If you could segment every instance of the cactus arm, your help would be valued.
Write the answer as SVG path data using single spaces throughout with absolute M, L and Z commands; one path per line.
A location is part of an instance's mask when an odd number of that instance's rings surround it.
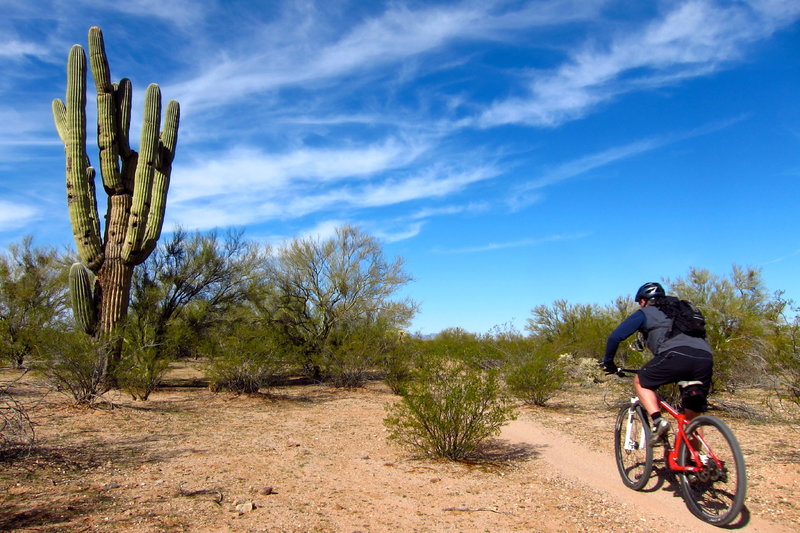
M 99 150 L 100 168 L 105 189 L 110 194 L 121 194 L 124 190 L 120 174 L 118 145 L 117 140 L 118 131 L 117 124 L 117 113 L 114 88 L 110 78 L 110 71 L 105 50 L 102 32 L 98 27 L 94 26 L 89 29 L 89 54 L 91 69 L 97 93 L 97 142 Z
M 177 135 L 180 117 L 180 108 L 177 101 L 171 100 L 167 106 L 164 128 L 161 134 L 161 141 L 159 147 L 157 160 L 155 168 L 151 204 L 139 261 L 143 261 L 155 248 L 160 237 L 163 224 L 166 206 L 166 200 L 170 182 L 172 164 L 177 143 Z
M 53 102 L 54 118 L 59 135 L 65 140 L 66 164 L 66 181 L 68 208 L 77 249 L 82 260 L 91 270 L 96 271 L 101 267 L 103 260 L 102 246 L 100 236 L 100 227 L 93 182 L 94 172 L 89 166 L 86 151 L 86 124 L 85 105 L 86 73 L 87 69 L 85 53 L 79 45 L 74 45 L 70 51 L 68 62 L 67 91 L 66 104 Z
M 96 329 L 97 323 L 97 316 L 92 292 L 92 285 L 89 274 L 85 267 L 80 263 L 74 263 L 71 267 L 69 273 L 69 285 L 74 319 L 79 328 L 88 334 L 93 335 Z
M 134 181 L 133 199 L 127 226 L 126 236 L 122 252 L 122 258 L 127 264 L 140 264 L 142 245 L 151 203 L 154 174 L 159 143 L 159 130 L 161 110 L 160 88 L 155 84 L 151 84 L 147 90 L 145 98 L 145 107 L 143 120 L 139 154 Z
M 138 153 L 130 148 L 130 130 L 132 107 L 132 95 L 133 93 L 131 81 L 124 77 L 115 87 L 115 94 L 119 116 L 118 125 L 118 134 L 117 136 L 119 153 L 122 160 L 122 178 L 125 191 L 132 194 L 133 188 L 135 171 L 138 160 Z
M 52 111 L 57 131 L 60 139 L 66 145 L 68 134 L 68 129 L 66 115 L 66 107 L 61 99 L 55 98 L 52 103 Z
M 122 78 L 119 83 L 115 85 L 116 101 L 119 115 L 118 128 L 118 135 L 119 151 L 120 155 L 123 159 L 129 157 L 131 152 L 129 137 L 129 133 L 131 121 L 132 99 L 132 82 L 127 78 Z

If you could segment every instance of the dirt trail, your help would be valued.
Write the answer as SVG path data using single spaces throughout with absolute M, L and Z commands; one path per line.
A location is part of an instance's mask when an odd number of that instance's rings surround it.
M 540 459 L 552 466 L 554 471 L 620 504 L 636 508 L 639 513 L 651 517 L 661 517 L 664 525 L 664 530 L 678 528 L 689 531 L 706 532 L 719 532 L 720 528 L 706 524 L 694 517 L 686 507 L 678 491 L 661 486 L 650 492 L 639 492 L 629 489 L 622 484 L 612 455 L 597 452 L 586 446 L 576 442 L 563 432 L 546 427 L 528 417 L 521 417 L 503 428 L 501 437 L 512 443 L 522 443 L 534 446 L 541 452 Z M 751 515 L 748 522 L 740 529 L 755 532 L 782 532 L 791 533 L 793 530 Z

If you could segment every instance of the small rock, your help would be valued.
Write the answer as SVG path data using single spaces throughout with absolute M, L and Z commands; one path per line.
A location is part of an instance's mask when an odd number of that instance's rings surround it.
M 119 488 L 120 486 L 121 485 L 115 482 L 111 482 L 106 484 L 105 484 L 103 488 L 107 490 L 112 489 Z
M 255 504 L 251 501 L 247 501 L 236 506 L 235 509 L 239 514 L 243 514 L 251 512 L 256 508 Z
M 268 486 L 259 490 L 259 494 L 264 495 L 270 495 L 275 494 L 275 492 L 272 486 Z

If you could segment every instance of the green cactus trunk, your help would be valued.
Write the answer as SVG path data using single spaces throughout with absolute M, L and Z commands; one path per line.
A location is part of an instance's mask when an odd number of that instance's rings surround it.
M 129 137 L 132 87 L 128 78 L 112 85 L 102 32 L 97 26 L 89 29 L 89 58 L 96 89 L 98 111 L 97 140 L 103 188 L 108 196 L 105 231 L 102 237 L 96 199 L 95 170 L 91 167 L 86 147 L 86 85 L 87 63 L 85 52 L 80 45 L 73 45 L 68 57 L 66 101 L 55 99 L 52 106 L 57 131 L 65 147 L 67 202 L 75 242 L 83 267 L 73 266 L 70 275 L 73 310 L 78 326 L 99 340 L 112 343 L 110 369 L 121 355 L 121 327 L 127 315 L 133 269 L 148 257 L 155 247 L 163 225 L 167 194 L 176 146 L 180 112 L 178 102 L 169 101 L 163 132 L 158 131 L 161 120 L 161 94 L 157 85 L 151 84 L 147 90 L 139 154 L 130 148 Z M 95 282 L 92 288 L 87 269 L 95 273 Z

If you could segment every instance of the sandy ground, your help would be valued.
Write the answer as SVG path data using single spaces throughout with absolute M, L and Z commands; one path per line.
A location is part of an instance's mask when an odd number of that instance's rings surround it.
M 0 531 L 171 531 L 293 532 L 562 531 L 712 531 L 685 509 L 676 487 L 666 484 L 653 491 L 638 493 L 623 487 L 614 465 L 612 431 L 619 389 L 602 385 L 575 387 L 558 395 L 547 408 L 520 407 L 518 419 L 505 427 L 478 462 L 460 463 L 420 458 L 390 442 L 383 424 L 387 407 L 399 400 L 381 382 L 374 382 L 359 390 L 337 390 L 322 386 L 287 387 L 252 396 L 213 393 L 204 388 L 174 387 L 155 392 L 148 402 L 135 402 L 119 392 L 110 395 L 104 409 L 71 408 L 68 399 L 33 382 L 16 385 L 15 396 L 26 404 L 36 428 L 37 446 L 30 456 L 0 466 Z M 736 526 L 746 531 L 800 531 L 800 458 L 797 423 L 726 419 L 736 432 L 746 456 L 750 488 L 745 516 Z

